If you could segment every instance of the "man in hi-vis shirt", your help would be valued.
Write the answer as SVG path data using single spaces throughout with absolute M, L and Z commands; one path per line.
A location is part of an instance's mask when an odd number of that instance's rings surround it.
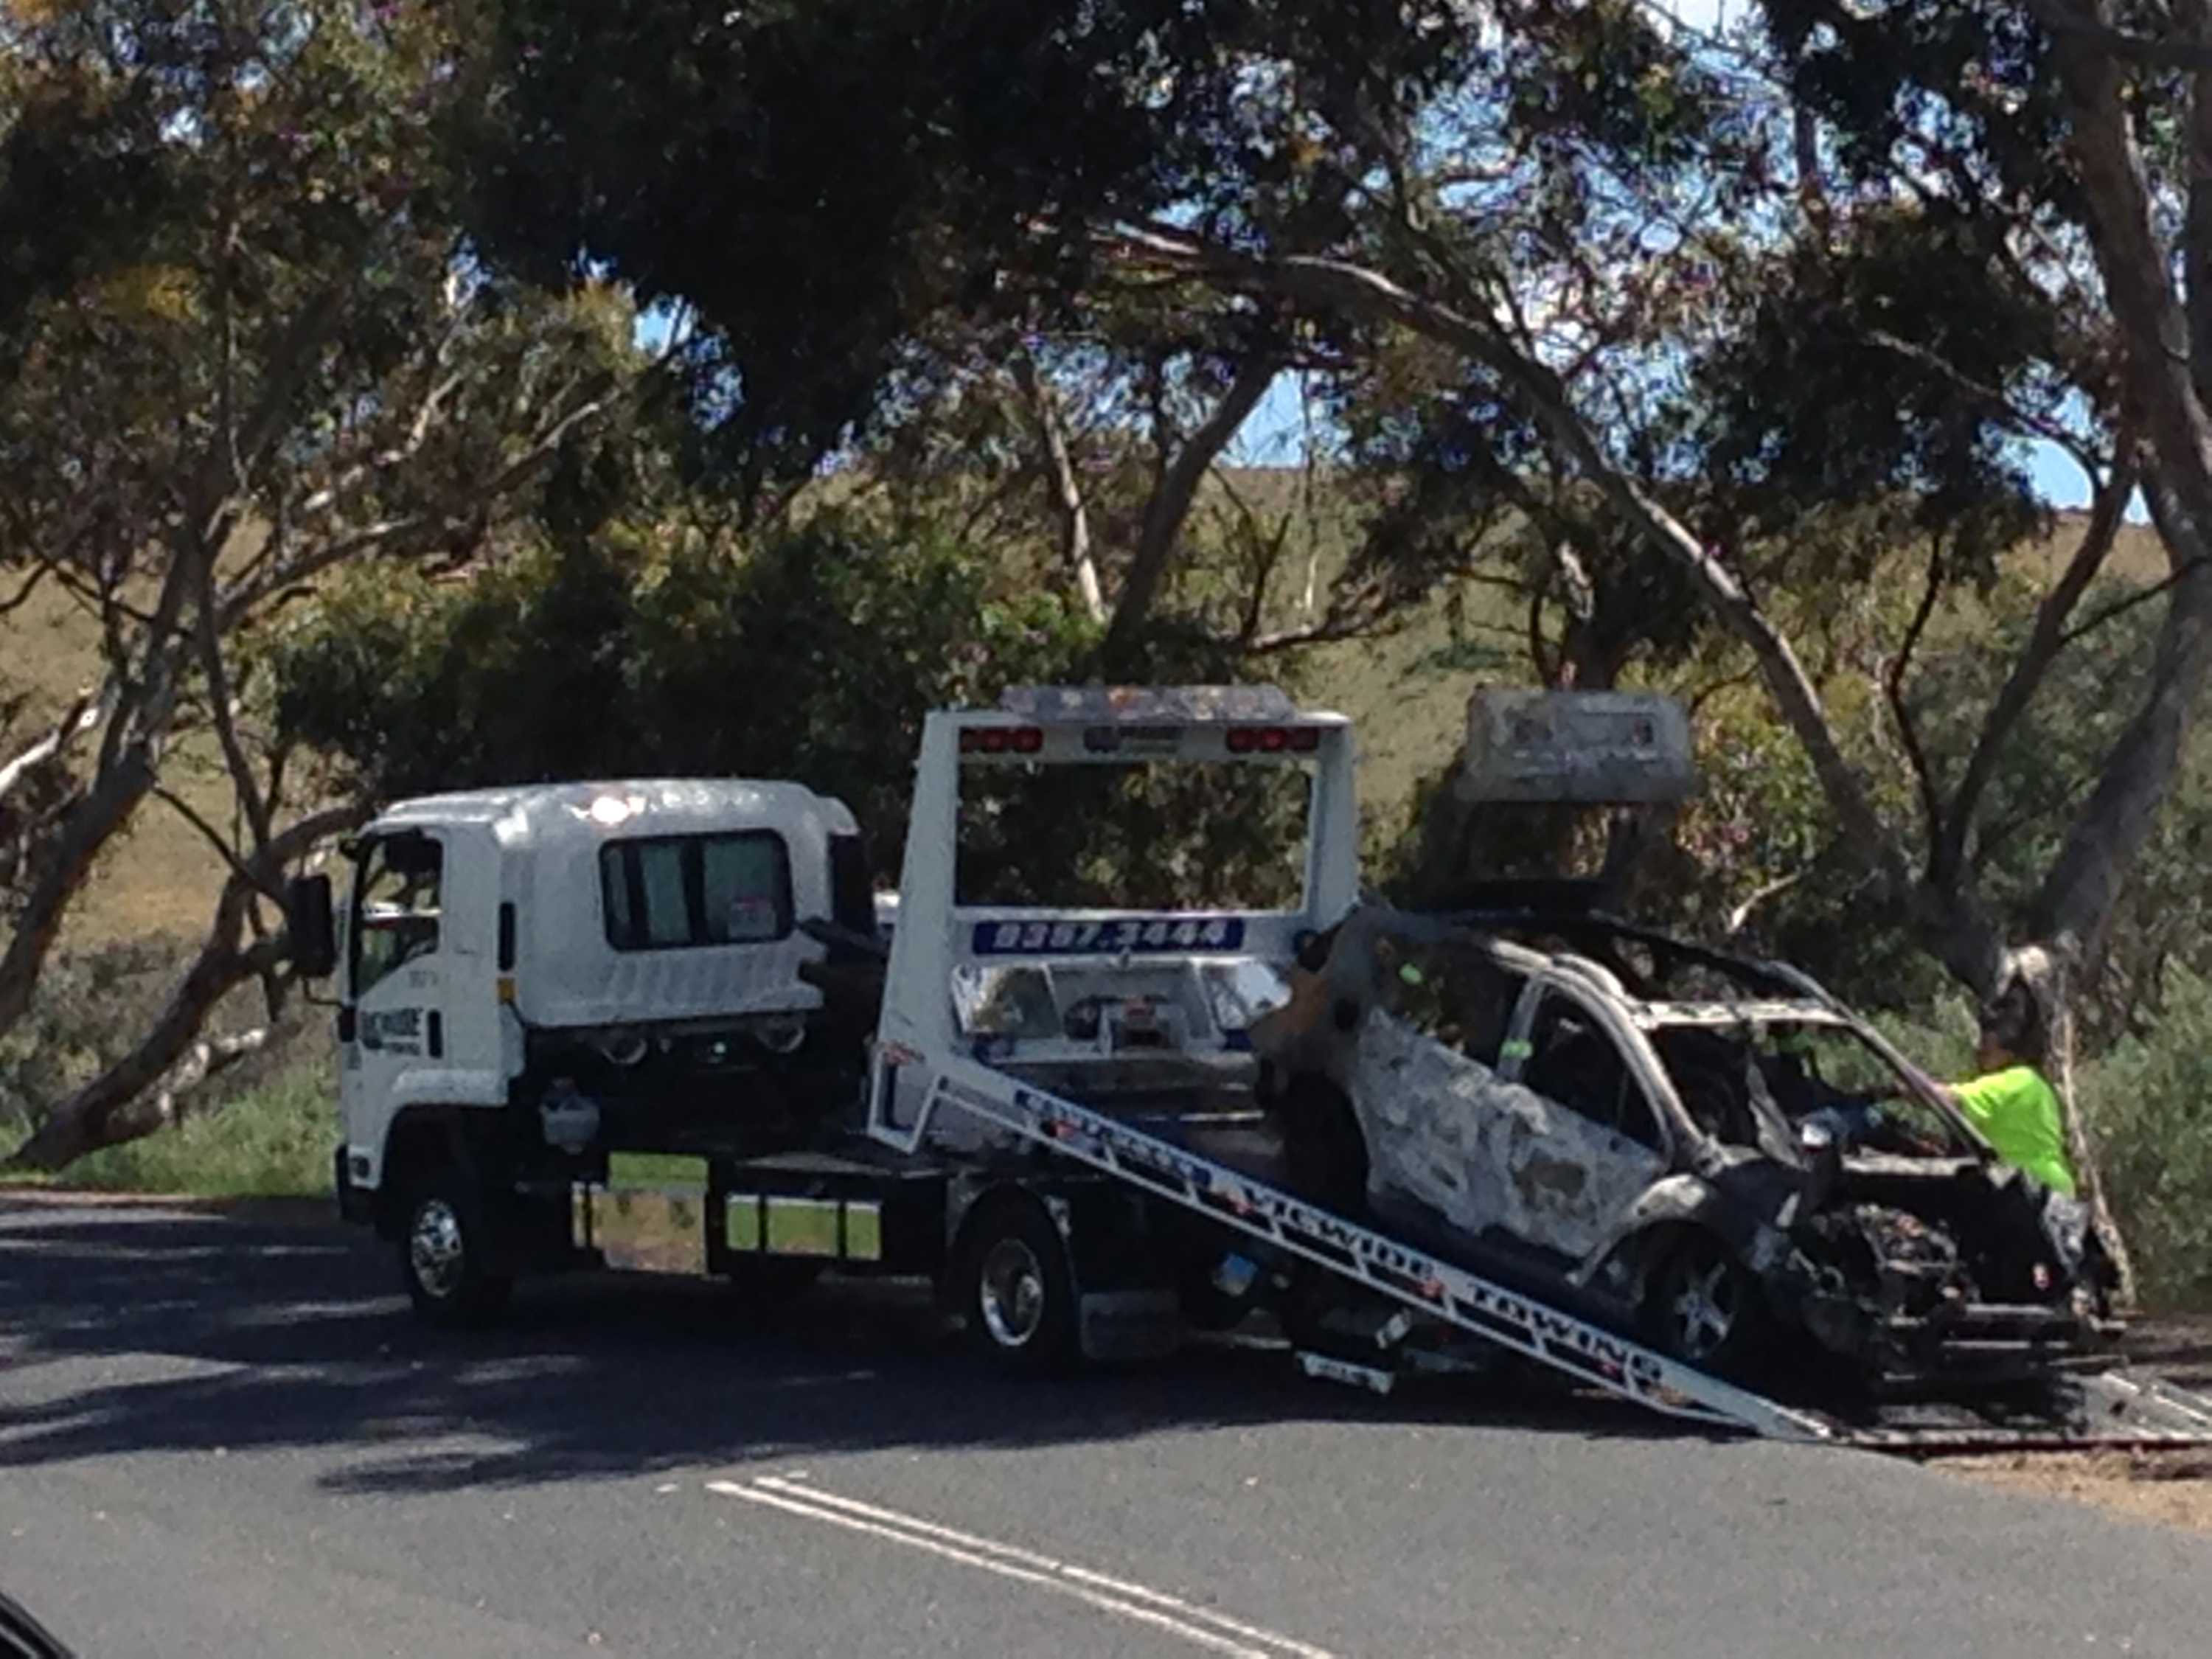
M 1945 1091 L 1999 1157 L 2064 1197 L 2075 1198 L 2077 1183 L 2068 1158 L 2063 1118 L 2058 1097 L 2039 1069 L 2045 1059 L 2045 1035 L 2033 998 L 2022 987 L 1984 1013 L 1976 1056 L 1978 1075 L 1947 1086 Z

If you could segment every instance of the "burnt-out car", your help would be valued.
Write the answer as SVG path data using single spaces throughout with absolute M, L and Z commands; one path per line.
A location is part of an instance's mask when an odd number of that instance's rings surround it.
M 1254 1029 L 1269 1098 L 1283 1125 L 1291 1180 L 1314 1198 L 1415 1237 L 1431 1250 L 1643 1336 L 1692 1363 L 1739 1375 L 1796 1360 L 1832 1376 L 1838 1355 L 1855 1377 L 1893 1381 L 2031 1372 L 2107 1341 L 2109 1268 L 2080 1207 L 2000 1163 L 1942 1092 L 1872 1028 L 1792 968 L 1734 958 L 1597 915 L 1438 917 L 1367 907 L 1311 945 L 1290 1002 Z

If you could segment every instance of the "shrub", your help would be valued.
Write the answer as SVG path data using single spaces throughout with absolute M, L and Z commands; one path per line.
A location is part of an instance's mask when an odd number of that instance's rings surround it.
M 2204 1109 L 2212 1097 L 2212 981 L 2176 963 L 2168 971 L 2161 1016 L 2145 1036 L 2126 1039 L 2079 1072 L 2078 1085 L 2095 1139 L 2112 1212 L 2133 1249 L 2142 1297 L 2154 1305 L 2201 1304 L 2212 1298 L 2212 1120 Z
M 56 1103 L 122 1057 L 149 1025 L 189 960 L 191 945 L 179 938 L 159 935 L 57 952 L 41 976 L 27 1018 L 0 1036 L 0 1137 L 9 1149 L 39 1125 Z
M 175 1127 L 90 1155 L 70 1168 L 65 1184 L 89 1189 L 218 1196 L 282 1196 L 324 1194 L 331 1190 L 331 1154 L 337 1132 L 331 1085 L 332 1073 L 325 1048 L 311 1035 L 291 1047 L 283 1067 L 226 1099 L 221 1080 L 193 1100 L 193 1110 Z

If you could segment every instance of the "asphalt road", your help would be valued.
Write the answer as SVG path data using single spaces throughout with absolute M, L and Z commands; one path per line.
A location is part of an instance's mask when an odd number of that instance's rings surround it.
M 1380 1401 L 1289 1376 L 1279 1354 L 1214 1349 L 1140 1371 L 1028 1388 L 994 1377 L 935 1329 L 925 1303 L 897 1287 L 830 1285 L 785 1315 L 754 1319 L 719 1291 L 613 1280 L 533 1287 L 497 1334 L 441 1339 L 412 1325 L 382 1255 L 336 1230 L 0 1199 L 0 1583 L 88 1658 L 617 1654 L 1191 1656 L 1862 1655 L 2205 1654 L 2212 1636 L 2212 1541 L 1861 1454 L 1705 1439 L 1596 1403 L 1488 1397 L 1463 1387 Z

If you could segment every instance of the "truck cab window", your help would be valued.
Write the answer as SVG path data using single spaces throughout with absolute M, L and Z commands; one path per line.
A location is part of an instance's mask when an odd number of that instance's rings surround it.
M 350 930 L 351 987 L 356 997 L 405 964 L 438 951 L 441 927 L 442 846 L 426 835 L 394 836 L 373 843 L 364 854 L 356 886 L 354 925 Z
M 788 937 L 793 926 L 793 901 L 787 849 L 780 834 L 767 830 L 610 842 L 599 852 L 606 937 L 616 950 L 629 951 L 769 943 Z

